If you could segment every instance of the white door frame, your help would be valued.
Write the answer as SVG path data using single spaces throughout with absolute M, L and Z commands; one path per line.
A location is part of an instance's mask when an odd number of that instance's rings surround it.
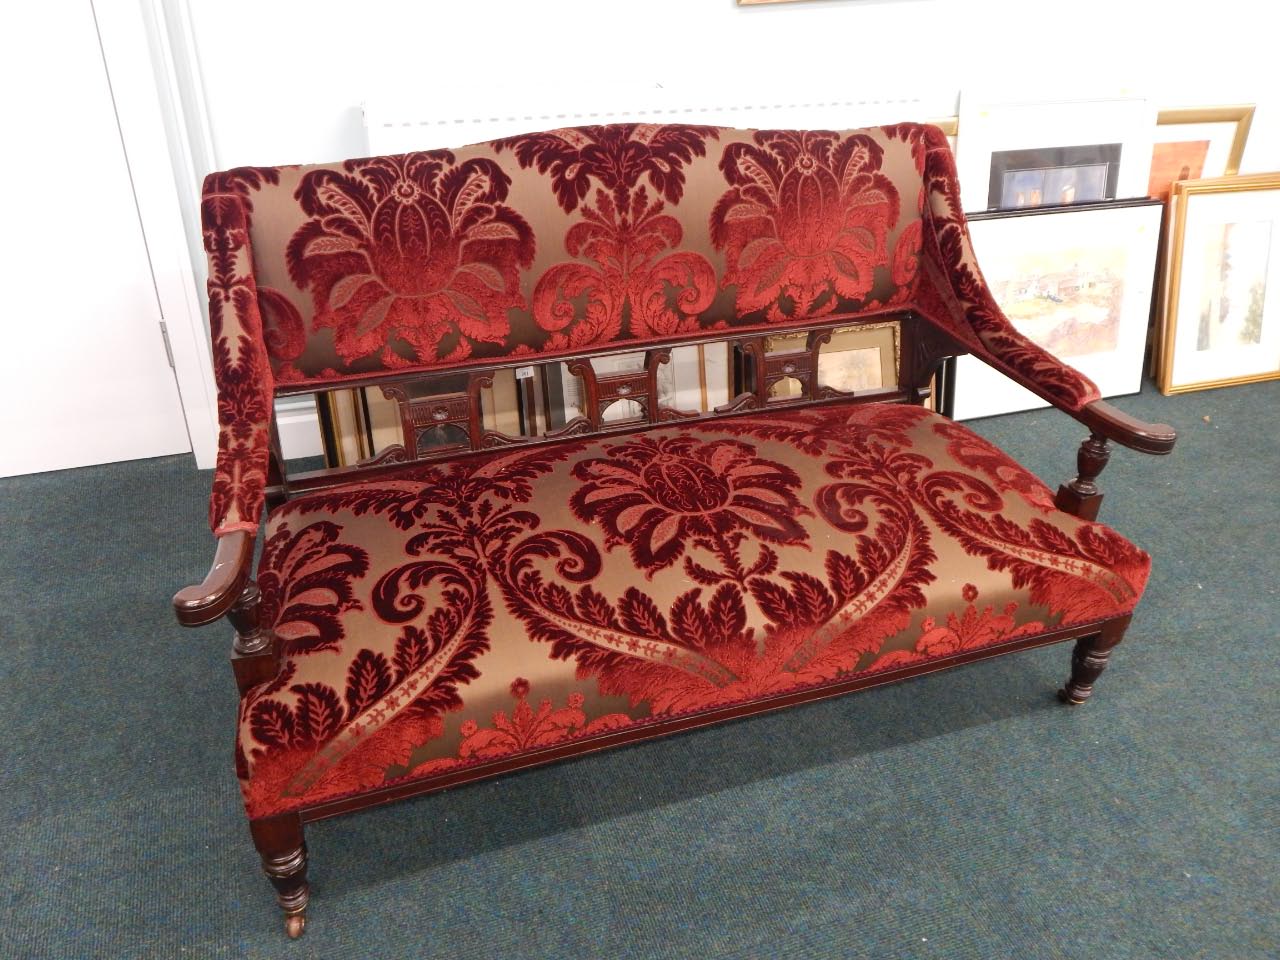
M 162 103 L 164 91 L 159 71 L 153 70 L 153 46 L 146 14 L 152 0 L 117 3 L 90 0 L 97 25 L 142 228 L 192 448 L 199 467 L 212 467 L 216 455 L 217 435 L 216 393 L 210 353 L 179 196 Z
M 202 243 L 199 207 L 201 182 L 206 174 L 222 168 L 209 119 L 188 0 L 124 0 L 118 3 L 99 0 L 95 10 L 120 119 L 120 126 L 133 176 L 141 221 L 152 262 L 192 448 L 199 469 L 213 467 L 217 448 L 217 394 L 211 359 L 205 289 L 207 262 Z M 317 456 L 322 451 L 314 401 L 307 396 L 277 402 L 277 423 L 286 457 Z

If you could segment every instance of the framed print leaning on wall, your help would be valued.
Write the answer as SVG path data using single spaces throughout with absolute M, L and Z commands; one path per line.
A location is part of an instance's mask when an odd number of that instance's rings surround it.
M 1228 176 L 1238 173 L 1255 109 L 1253 104 L 1227 106 L 1171 109 L 1159 111 L 1154 142 L 1148 194 L 1167 201 L 1173 183 L 1182 180 Z
M 1160 388 L 1166 395 L 1213 387 L 1280 378 L 1280 173 L 1181 181 L 1173 185 L 1164 314 L 1161 335 Z
M 1011 101 L 965 92 L 960 103 L 957 166 L 964 210 L 973 211 L 1021 208 L 1144 196 L 1149 174 L 1155 111 L 1147 99 L 1127 95 L 1075 100 L 1045 101 Z
M 1012 323 L 1021 333 L 1092 378 L 1104 397 L 1133 393 L 1140 390 L 1163 208 L 1159 200 L 1139 200 L 1011 212 L 974 214 L 969 218 L 973 244 L 991 291 Z M 956 420 L 983 417 L 1047 406 L 1044 401 L 976 358 L 967 355 L 956 358 L 953 414 Z
M 1012 209 L 1104 201 L 1116 198 L 1122 144 L 1117 142 L 1085 145 L 997 151 L 992 153 L 989 175 L 988 209 Z

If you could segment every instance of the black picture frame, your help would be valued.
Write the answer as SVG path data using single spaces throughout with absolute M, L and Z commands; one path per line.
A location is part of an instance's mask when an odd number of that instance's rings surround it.
M 1061 214 L 1079 215 L 1095 211 L 1101 212 L 1132 208 L 1159 208 L 1160 215 L 1152 232 L 1152 242 L 1155 254 L 1151 285 L 1152 289 L 1150 301 L 1145 312 L 1144 357 L 1141 364 L 1144 378 L 1147 365 L 1146 355 L 1151 349 L 1151 337 L 1162 274 L 1159 257 L 1168 209 L 1160 199 L 1145 197 L 1136 197 L 1109 201 L 984 211 L 969 214 L 965 217 L 970 223 L 993 220 L 1014 220 L 1024 218 L 1046 217 Z M 939 398 L 939 412 L 951 419 L 955 419 L 957 391 L 964 376 L 958 357 L 952 356 L 945 361 L 939 371 L 940 377 L 937 387 Z M 1114 392 L 1103 391 L 1105 397 L 1123 396 L 1134 391 Z M 1003 414 L 993 413 L 982 416 L 998 416 Z M 1009 409 L 1008 413 L 1023 412 Z
M 998 211 L 1029 208 L 1035 209 L 1092 202 L 1104 202 L 1116 199 L 1122 143 L 1100 143 L 1096 144 L 996 151 L 991 154 L 990 174 L 987 209 Z M 1033 201 L 1030 196 L 1023 203 L 1009 202 L 1011 178 L 1026 178 L 1028 193 L 1039 182 L 1039 196 Z M 1045 199 L 1052 194 L 1060 197 L 1067 186 L 1080 195 L 1067 201 Z

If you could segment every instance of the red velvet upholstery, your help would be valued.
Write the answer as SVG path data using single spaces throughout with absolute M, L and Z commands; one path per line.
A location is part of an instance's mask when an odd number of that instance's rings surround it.
M 216 534 L 240 530 L 257 533 L 266 483 L 273 390 L 273 378 L 265 347 L 244 206 L 239 197 L 206 192 L 202 202 L 203 239 L 209 262 L 208 290 L 213 360 L 218 387 L 219 446 L 209 513 L 211 527 Z
M 223 440 L 210 519 L 218 532 L 257 525 L 266 460 L 266 407 L 271 382 L 321 385 L 387 369 L 441 369 L 517 356 L 560 357 L 593 347 L 661 342 L 702 330 L 755 330 L 810 321 L 914 310 L 1030 389 L 1074 412 L 1099 395 L 1091 382 L 1017 334 L 995 305 L 973 260 L 947 140 L 936 128 L 910 124 L 859 131 L 756 131 L 680 125 L 619 124 L 536 133 L 463 148 L 300 167 L 246 168 L 211 175 L 205 183 L 205 236 L 211 262 L 210 289 Z
M 270 514 L 259 572 L 263 620 L 283 643 L 283 667 L 275 680 L 251 689 L 242 701 L 237 759 L 249 814 L 257 818 L 393 783 L 438 777 L 465 767 L 611 731 L 830 683 L 1130 612 L 1146 584 L 1150 558 L 1110 529 L 1057 511 L 1044 485 L 998 450 L 964 428 L 915 406 L 845 404 L 706 421 L 405 467 L 398 475 L 297 498 Z

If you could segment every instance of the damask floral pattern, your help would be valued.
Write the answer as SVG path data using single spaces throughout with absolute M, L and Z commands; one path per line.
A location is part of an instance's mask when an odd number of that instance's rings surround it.
M 712 243 L 726 251 L 728 264 L 722 285 L 736 288 L 736 308 L 740 315 L 764 309 L 770 321 L 817 318 L 833 312 L 840 303 L 864 300 L 873 289 L 876 268 L 887 262 L 886 238 L 899 219 L 899 195 L 891 180 L 881 172 L 884 150 L 874 137 L 859 132 L 845 137 L 826 131 L 761 131 L 754 134 L 755 144 L 731 143 L 725 149 L 719 165 L 730 187 L 713 210 L 710 227 Z M 898 273 L 911 279 L 905 268 Z
M 482 727 L 474 720 L 464 721 L 459 728 L 460 742 L 456 757 L 427 762 L 414 770 L 417 775 L 443 772 L 457 766 L 459 762 L 492 760 L 555 745 L 575 738 L 618 729 L 633 723 L 628 715 L 614 712 L 590 720 L 584 710 L 585 696 L 577 692 L 567 695 L 564 707 L 556 707 L 550 699 L 542 699 L 535 708 L 530 702 L 531 683 L 526 679 L 518 676 L 510 685 L 510 694 L 516 702 L 510 714 L 503 710 L 496 710 L 489 725 Z
M 207 195 L 241 198 L 246 232 L 265 239 L 254 258 L 261 344 L 279 382 L 331 383 L 364 371 L 410 367 L 431 369 L 523 354 L 564 355 L 590 345 L 655 341 L 709 329 L 755 327 L 891 309 L 916 310 L 981 357 L 1075 411 L 1097 396 L 1090 383 L 1018 334 L 991 300 L 972 257 L 946 139 L 934 128 L 909 123 L 863 131 L 743 131 L 686 125 L 612 124 L 528 134 L 469 147 L 306 167 L 242 167 L 208 177 Z M 533 272 L 537 237 L 553 261 Z M 277 239 L 291 221 L 287 246 Z M 274 227 L 264 235 L 264 214 Z
M 704 441 L 694 436 L 640 436 L 623 443 L 604 447 L 603 456 L 575 464 L 573 476 L 582 483 L 570 499 L 574 512 L 585 521 L 598 520 L 606 532 L 606 546 L 627 543 L 634 563 L 649 576 L 685 555 L 684 570 L 696 581 L 712 586 L 727 578 L 741 583 L 751 576 L 772 571 L 777 560 L 768 543 L 798 543 L 805 535 L 796 518 L 811 513 L 797 501 L 795 490 L 800 481 L 794 470 L 783 464 L 760 459 L 750 445 L 732 441 Z M 721 563 L 722 570 L 710 570 L 685 554 L 686 544 L 705 549 Z M 759 558 L 748 568 L 740 553 L 747 540 L 758 544 Z
M 1028 473 L 960 427 L 917 407 L 864 405 L 791 410 L 413 467 L 399 477 L 296 499 L 273 514 L 260 576 L 269 618 L 289 640 L 283 673 L 243 701 L 240 746 L 247 802 L 254 817 L 336 797 L 399 778 L 422 778 L 643 723 L 716 709 L 997 644 L 1066 624 L 1094 622 L 1130 611 L 1145 581 L 1149 558 L 1110 530 L 1045 508 Z M 949 543 L 977 558 L 987 573 L 961 589 L 937 578 L 937 551 Z M 495 679 L 514 708 L 495 701 Z
M 257 579 L 265 600 L 260 610 L 261 623 L 272 630 L 286 654 L 337 648 L 344 636 L 342 614 L 363 608 L 355 598 L 351 584 L 369 571 L 369 557 L 367 551 L 355 545 L 338 543 L 339 527 L 331 522 L 319 521 L 297 531 L 279 530 L 265 542 Z
M 374 355 L 387 367 L 465 359 L 476 342 L 504 342 L 510 333 L 505 311 L 525 306 L 518 271 L 531 265 L 535 248 L 533 230 L 519 213 L 505 205 L 511 178 L 496 162 L 478 157 L 457 164 L 454 153 L 445 150 L 345 162 L 342 172 L 322 168 L 306 174 L 298 188 L 299 202 L 310 219 L 292 236 L 287 253 L 291 278 L 314 298 L 316 328 L 333 327 L 338 355 L 348 362 Z M 407 358 L 394 348 L 395 341 L 405 342 L 413 351 Z
M 209 511 L 210 527 L 218 534 L 240 530 L 257 531 L 265 493 L 271 411 L 274 384 L 265 353 L 244 203 L 237 195 L 205 194 L 201 207 L 204 246 L 209 260 L 208 292 L 213 363 L 218 386 L 218 451 Z
M 705 140 L 717 137 L 717 128 L 680 125 L 619 124 L 556 130 L 495 141 L 495 151 L 511 149 L 522 167 L 536 166 L 541 173 L 550 174 L 556 198 L 565 213 L 573 213 L 581 202 L 583 219 L 569 228 L 563 244 L 570 256 L 587 260 L 558 263 L 539 278 L 533 296 L 533 319 L 551 334 L 546 349 L 579 348 L 618 340 L 627 326 L 631 336 L 640 340 L 698 330 L 698 316 L 710 306 L 715 290 L 715 272 L 706 257 L 693 250 L 680 250 L 684 232 L 678 220 L 664 213 L 665 203 L 679 204 L 685 184 L 683 166 L 706 153 Z M 594 207 L 584 203 L 592 181 L 599 182 Z M 640 178 L 645 178 L 659 196 L 652 201 Z
M 472 662 L 488 649 L 492 612 L 486 592 L 466 567 L 429 569 L 419 563 L 410 582 L 420 592 L 434 581 L 438 587 L 437 602 L 429 613 L 401 629 L 386 652 L 362 646 L 353 654 L 338 649 L 336 660 L 345 665 L 345 682 L 293 681 L 321 651 L 332 649 L 332 644 L 288 642 L 284 666 L 275 680 L 250 692 L 241 702 L 242 731 L 247 725 L 253 746 L 242 737 L 237 754 L 252 772 L 243 785 L 250 813 L 271 809 L 285 795 L 305 796 L 319 785 L 329 792 L 350 792 L 381 783 L 389 767 L 408 762 L 412 749 L 442 732 L 441 712 L 462 706 L 458 687 L 479 676 Z M 311 565 L 324 566 L 329 598 L 312 597 L 312 608 L 340 619 L 363 607 L 350 597 L 349 581 L 364 575 L 360 566 L 326 563 L 327 556 L 349 557 L 351 549 L 323 530 Z M 395 617 L 375 599 L 373 606 L 384 622 Z M 270 610 L 280 609 L 280 601 L 270 596 L 264 605 Z M 327 635 L 344 636 L 341 623 Z M 264 567 L 278 559 L 264 554 Z M 317 593 L 312 570 L 313 581 L 306 592 Z M 276 537 L 287 538 L 288 531 L 281 528 Z
M 872 670 L 879 671 L 904 667 L 955 654 L 984 648 L 992 645 L 1038 634 L 1046 630 L 1045 624 L 1034 620 L 1019 625 L 1017 621 L 1018 605 L 1014 602 L 1006 603 L 998 614 L 993 605 L 987 605 L 980 611 L 977 606 L 979 591 L 975 585 L 966 583 L 961 592 L 966 605 L 962 612 L 948 611 L 943 623 L 932 617 L 926 617 L 920 622 L 918 638 L 910 649 L 895 651 L 876 659 Z

